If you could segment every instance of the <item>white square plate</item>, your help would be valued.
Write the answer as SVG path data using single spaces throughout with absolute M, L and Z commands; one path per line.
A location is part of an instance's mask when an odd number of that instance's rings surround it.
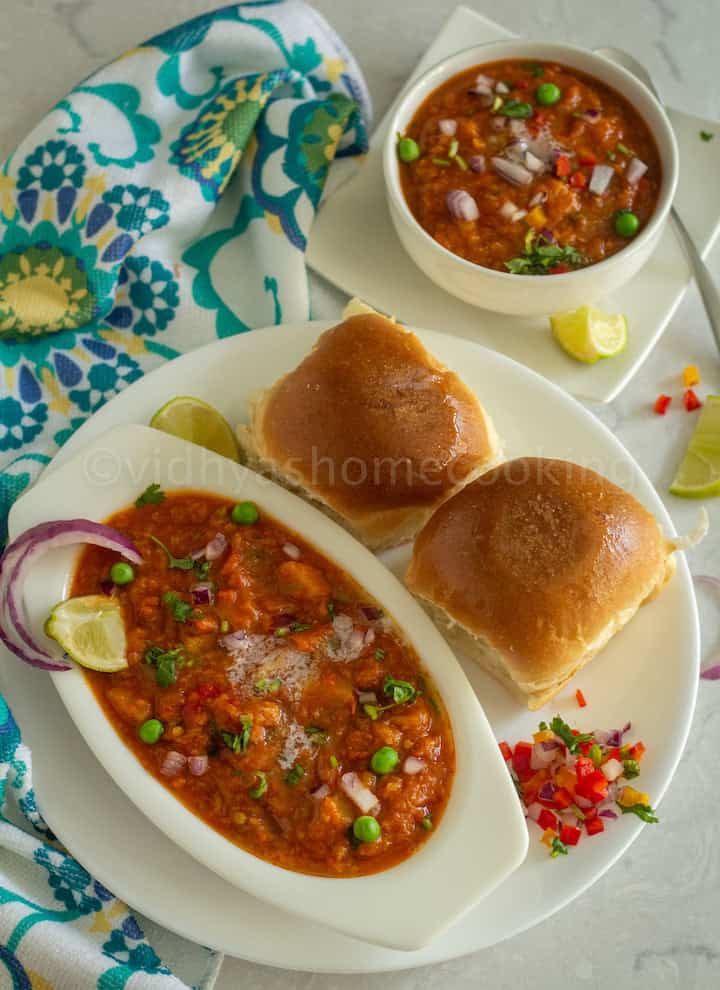
M 609 403 L 635 374 L 665 329 L 689 284 L 690 272 L 676 235 L 669 223 L 654 256 L 630 283 L 598 303 L 602 309 L 627 315 L 631 336 L 626 350 L 616 358 L 587 366 L 568 358 L 551 340 L 547 319 L 506 316 L 474 308 L 432 284 L 408 256 L 397 237 L 386 206 L 381 151 L 390 111 L 375 131 L 367 159 L 352 178 L 347 176 L 354 167 L 349 163 L 342 183 L 344 164 L 336 163 L 334 180 L 312 228 L 307 255 L 310 266 L 336 286 L 411 325 L 418 325 L 469 338 L 516 359 L 580 398 Z M 720 183 L 706 181 L 709 175 L 720 175 L 720 141 L 702 143 L 699 130 L 717 130 L 719 124 L 675 110 L 668 110 L 680 149 L 680 179 L 675 203 L 703 255 L 709 251 L 720 229 Z M 456 9 L 417 67 L 411 79 L 451 53 L 475 45 L 511 37 L 507 30 L 462 5 Z

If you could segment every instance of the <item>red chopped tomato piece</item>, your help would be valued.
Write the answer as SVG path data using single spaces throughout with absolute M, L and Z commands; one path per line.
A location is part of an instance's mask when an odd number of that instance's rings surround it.
M 587 756 L 592 748 L 592 744 L 589 742 L 584 742 L 579 744 L 579 750 L 583 756 Z
M 568 157 L 564 155 L 559 155 L 555 164 L 555 172 L 558 177 L 564 177 L 569 175 L 570 171 L 570 162 Z
M 559 788 L 554 794 L 554 802 L 555 806 L 561 809 L 569 807 L 573 802 L 573 797 L 567 789 L 563 788 Z
M 660 415 L 665 415 L 672 401 L 671 396 L 661 394 L 657 399 L 654 405 L 654 411 Z
M 590 774 L 578 780 L 576 787 L 576 793 L 591 801 L 594 804 L 598 804 L 607 797 L 608 781 L 602 772 L 593 770 L 592 774 Z
M 604 824 L 603 819 L 599 816 L 589 819 L 586 818 L 585 823 L 587 834 L 590 836 L 600 833 L 604 831 Z
M 584 173 L 577 171 L 573 173 L 569 180 L 569 184 L 573 187 L 578 189 L 583 188 L 587 185 L 587 179 Z
M 570 271 L 570 267 L 565 263 L 558 263 L 548 269 L 549 273 L 554 274 L 561 274 Z
M 537 823 L 543 830 L 550 829 L 557 832 L 558 824 L 558 820 L 555 814 L 546 808 L 543 808 L 538 817 Z
M 579 166 L 593 167 L 597 164 L 597 160 L 591 156 L 587 156 L 579 159 Z
M 578 703 L 579 707 L 584 708 L 588 704 L 583 693 L 579 688 L 576 692 L 576 699 Z
M 518 742 L 512 755 L 512 762 L 513 768 L 518 774 L 530 770 L 530 764 L 533 747 L 529 742 L 522 741 Z
M 688 388 L 683 395 L 683 405 L 688 412 L 693 411 L 701 407 L 702 403 L 692 388 Z
M 578 844 L 581 835 L 581 831 L 579 828 L 572 826 L 563 824 L 561 827 L 559 837 L 561 842 L 565 844 L 574 846 Z
M 595 772 L 595 768 L 592 760 L 584 756 L 580 756 L 576 761 L 575 766 L 575 771 L 579 781 L 592 776 Z
M 499 747 L 502 754 L 504 760 L 507 761 L 512 759 L 512 750 L 506 741 L 502 741 L 499 743 Z

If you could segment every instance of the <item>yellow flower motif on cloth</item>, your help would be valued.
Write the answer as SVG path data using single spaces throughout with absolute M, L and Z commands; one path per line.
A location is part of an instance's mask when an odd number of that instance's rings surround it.
M 32 245 L 22 253 L 10 252 L 0 260 L 0 333 L 33 334 L 78 328 L 91 320 L 93 309 L 93 297 L 89 290 L 86 276 L 74 258 L 55 246 L 41 247 Z
M 334 84 L 338 82 L 346 68 L 346 63 L 341 58 L 335 58 L 323 57 L 323 63 L 328 80 L 330 83 Z
M 259 116 L 276 85 L 284 80 L 286 73 L 273 72 L 231 80 L 204 108 L 197 118 L 185 127 L 178 138 L 171 146 L 171 162 L 179 167 L 181 172 L 199 183 L 205 199 L 216 200 L 223 192 L 253 134 Z

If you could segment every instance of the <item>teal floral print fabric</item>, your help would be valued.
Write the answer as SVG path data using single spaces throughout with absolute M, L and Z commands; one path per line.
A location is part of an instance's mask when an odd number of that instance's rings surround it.
M 138 46 L 84 81 L 61 100 L 0 168 L 0 549 L 7 539 L 9 509 L 83 422 L 112 397 L 164 361 L 201 344 L 259 326 L 309 318 L 309 303 L 303 251 L 333 159 L 365 152 L 370 109 L 366 87 L 354 59 L 326 22 L 301 0 L 266 0 L 224 7 L 177 26 Z M 169 990 L 183 986 L 155 955 L 133 915 L 63 850 L 44 824 L 32 789 L 31 758 L 7 704 L 0 694 L 0 985 L 22 990 L 151 988 Z

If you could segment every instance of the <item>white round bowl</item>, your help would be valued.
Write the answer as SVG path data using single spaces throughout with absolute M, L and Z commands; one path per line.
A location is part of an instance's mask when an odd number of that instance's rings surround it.
M 611 292 L 630 280 L 648 259 L 661 237 L 673 200 L 678 178 L 679 158 L 675 136 L 665 111 L 647 87 L 625 69 L 597 54 L 576 46 L 511 40 L 475 46 L 442 60 L 414 82 L 402 96 L 392 116 L 384 146 L 383 157 L 386 192 L 391 217 L 402 244 L 420 269 L 437 285 L 466 302 L 496 312 L 519 315 L 540 315 L 576 309 Z M 581 71 L 605 83 L 625 97 L 644 119 L 657 144 L 662 166 L 662 182 L 657 206 L 650 220 L 635 238 L 619 252 L 600 262 L 574 271 L 549 277 L 511 274 L 483 267 L 458 256 L 442 246 L 425 231 L 411 213 L 402 191 L 396 147 L 397 133 L 404 133 L 416 111 L 425 98 L 447 80 L 471 67 L 505 59 L 527 59 L 556 62 Z

